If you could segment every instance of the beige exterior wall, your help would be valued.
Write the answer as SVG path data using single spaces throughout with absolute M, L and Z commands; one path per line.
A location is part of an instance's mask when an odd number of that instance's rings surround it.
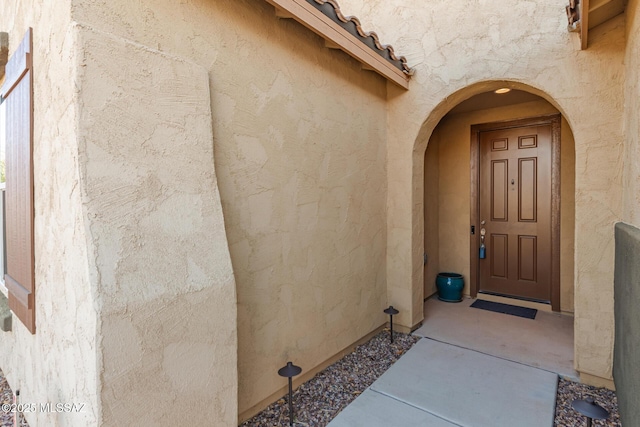
M 237 418 L 237 341 L 234 280 L 215 174 L 208 70 L 184 59 L 141 46 L 125 39 L 78 24 L 75 28 L 79 57 L 76 85 L 79 95 L 79 150 L 82 162 L 82 189 L 91 240 L 89 270 L 99 293 L 95 300 L 100 308 L 98 334 L 100 340 L 98 370 L 100 381 L 101 426 L 189 424 L 231 425 Z
M 235 425 L 237 420 L 237 339 L 235 286 L 214 169 L 212 112 L 208 70 L 192 62 L 74 22 L 71 11 L 79 10 L 68 3 L 10 1 L 0 4 L 0 31 L 9 31 L 11 53 L 29 26 L 34 27 L 34 133 L 36 301 L 36 335 L 30 335 L 15 316 L 11 333 L 3 333 L 0 342 L 0 364 L 14 390 L 20 389 L 22 403 L 72 403 L 84 405 L 80 413 L 28 412 L 25 416 L 31 425 L 70 426 L 177 424 Z
M 439 200 L 440 188 L 439 184 L 440 178 L 440 160 L 439 147 L 443 140 L 440 129 L 436 128 L 430 138 L 429 145 L 425 153 L 424 175 L 424 252 L 427 257 L 427 262 L 424 268 L 424 299 L 437 292 L 435 281 L 438 273 L 440 272 L 440 234 L 439 230 L 440 220 L 440 209 Z
M 561 163 L 560 178 L 561 184 L 560 205 L 560 287 L 560 308 L 562 312 L 574 313 L 575 309 L 575 234 L 575 177 L 576 173 L 575 166 L 575 142 L 573 133 L 566 119 L 562 116 L 561 125 L 561 144 L 560 151 Z
M 195 171 L 183 171 L 196 165 L 198 173 L 214 172 L 196 161 L 214 158 L 203 145 L 176 147 L 162 141 L 173 127 L 156 134 L 150 129 L 132 131 L 133 124 L 170 120 L 164 106 L 145 102 L 169 90 L 184 92 L 184 99 L 200 106 L 202 94 L 209 96 L 213 120 L 213 149 L 238 297 L 238 410 L 242 414 L 287 384 L 276 373 L 290 359 L 308 371 L 384 323 L 386 234 L 386 136 L 385 81 L 374 73 L 362 72 L 358 64 L 342 52 L 325 49 L 322 40 L 293 21 L 276 19 L 273 8 L 262 1 L 199 1 L 191 3 L 110 1 L 88 2 L 77 0 L 72 15 L 86 31 L 83 41 L 87 66 L 96 65 L 86 73 L 85 81 L 108 80 L 109 89 L 86 87 L 86 100 L 97 121 L 86 126 L 86 134 L 125 120 L 123 129 L 105 137 L 98 147 L 87 146 L 93 198 L 88 201 L 90 211 L 114 210 L 93 220 L 94 232 L 118 231 L 117 235 L 98 241 L 98 270 L 104 269 L 104 310 L 102 314 L 104 344 L 103 403 L 107 422 L 119 420 L 119 408 L 135 416 L 151 411 L 151 406 L 175 412 L 165 399 L 121 402 L 142 387 L 155 390 L 162 385 L 182 385 L 173 366 L 166 366 L 167 351 L 176 363 L 182 343 L 174 335 L 195 320 L 211 316 L 186 341 L 194 343 L 185 351 L 209 351 L 200 341 L 236 345 L 231 334 L 236 316 L 229 292 L 214 305 L 172 308 L 184 291 L 181 287 L 190 272 L 188 264 L 173 272 L 170 247 L 184 252 L 212 256 L 199 239 L 218 239 L 204 228 L 195 236 L 179 238 L 182 227 L 177 226 L 160 237 L 145 235 L 149 230 L 172 226 L 176 216 L 165 210 L 196 202 L 184 197 L 182 204 L 163 204 L 164 196 L 178 190 L 173 184 L 186 185 L 188 194 L 211 191 L 216 181 L 199 179 Z M 171 79 L 170 71 L 148 74 L 159 68 L 174 68 L 173 73 L 195 79 L 197 83 L 155 88 L 157 79 Z M 207 269 L 198 264 L 204 278 L 228 278 L 226 266 L 213 257 Z M 105 118 L 96 113 L 109 99 L 88 102 L 99 96 L 99 92 L 119 96 Z M 123 302 L 118 298 L 125 283 L 149 283 L 149 290 L 127 294 Z M 143 280 L 144 271 L 134 272 L 133 266 L 153 259 L 158 272 Z M 109 186 L 128 201 L 126 206 L 109 206 Z M 196 359 L 197 365 L 184 364 L 185 383 L 206 362 Z M 136 111 L 128 99 L 145 99 L 144 112 Z M 230 393 L 223 409 L 231 413 L 236 393 Z M 143 211 L 133 218 L 122 216 L 130 202 L 130 211 Z M 148 250 L 125 261 L 124 256 L 137 253 L 136 244 Z M 147 377 L 167 377 L 138 385 L 138 380 Z M 206 129 L 185 128 L 204 138 Z M 204 116 L 189 125 L 211 124 Z M 211 397 L 204 395 L 192 403 L 197 405 Z M 211 206 L 196 207 L 199 211 L 211 213 Z M 181 162 L 173 167 L 170 159 L 177 156 Z M 142 212 L 155 212 L 150 222 Z M 204 376 L 211 388 L 217 382 Z M 208 74 L 209 88 L 201 81 Z M 180 115 L 187 113 L 171 103 Z M 229 376 L 236 368 L 228 364 Z M 110 180 L 108 171 L 118 176 Z
M 30 334 L 17 317 L 13 317 L 13 331 L 0 333 L 0 365 L 13 389 L 21 391 L 21 403 L 73 403 L 84 405 L 81 412 L 61 414 L 36 411 L 24 414 L 31 426 L 96 426 L 100 417 L 97 371 L 99 342 L 96 338 L 97 318 L 96 289 L 89 276 L 87 244 L 91 241 L 86 228 L 87 218 L 82 208 L 81 161 L 78 149 L 76 124 L 78 118 L 77 99 L 72 83 L 76 80 L 74 65 L 76 56 L 69 1 L 43 1 L 0 1 L 0 31 L 9 32 L 10 55 L 14 52 L 29 27 L 33 27 L 34 101 L 35 271 L 36 293 L 36 335 Z
M 627 37 L 628 41 L 625 58 L 625 133 L 626 141 L 624 187 L 624 221 L 637 227 L 640 226 L 640 119 L 639 115 L 640 107 L 640 3 L 636 0 L 630 0 L 627 7 L 626 17 L 627 21 Z
M 388 133 L 390 147 L 388 161 L 388 235 L 389 247 L 387 264 L 389 299 L 402 310 L 397 320 L 405 326 L 414 325 L 422 319 L 423 267 L 423 167 L 426 142 L 439 121 L 453 106 L 470 96 L 508 84 L 541 95 L 561 111 L 573 130 L 575 141 L 576 178 L 575 283 L 575 346 L 576 368 L 584 373 L 611 379 L 613 341 L 613 224 L 622 217 L 622 191 L 625 24 L 624 15 L 616 18 L 591 31 L 589 50 L 578 51 L 577 35 L 566 32 L 565 3 L 555 1 L 543 2 L 522 2 L 506 5 L 501 2 L 461 2 L 435 1 L 418 7 L 411 1 L 343 0 L 341 6 L 359 16 L 364 26 L 385 35 L 416 69 L 408 93 L 389 86 Z
M 464 295 L 470 295 L 470 266 L 469 233 L 471 202 L 470 197 L 470 137 L 472 125 L 553 114 L 557 114 L 558 110 L 546 101 L 541 100 L 504 107 L 447 115 L 440 122 L 429 140 L 427 150 L 427 158 L 429 158 L 433 144 L 437 146 L 438 158 L 438 171 L 447 171 L 439 174 L 429 170 L 429 165 L 425 165 L 425 177 L 431 177 L 425 190 L 425 212 L 427 199 L 436 187 L 438 196 L 437 203 L 438 211 L 432 219 L 426 214 L 425 230 L 436 229 L 439 233 L 435 268 L 439 271 L 448 271 L 460 273 L 465 277 Z M 566 121 L 562 119 L 561 138 L 561 249 L 561 310 L 565 312 L 573 312 L 573 277 L 574 263 L 573 259 L 575 186 L 573 181 L 575 171 L 573 135 Z M 435 275 L 431 280 L 435 282 Z

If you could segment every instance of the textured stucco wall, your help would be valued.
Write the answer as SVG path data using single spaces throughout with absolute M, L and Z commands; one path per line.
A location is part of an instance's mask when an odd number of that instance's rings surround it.
M 375 74 L 360 71 L 359 66 L 342 53 L 325 49 L 321 40 L 291 21 L 276 20 L 268 6 L 248 14 L 255 33 L 248 33 L 240 61 L 217 64 L 214 69 L 219 90 L 212 100 L 222 104 L 214 109 L 214 125 L 217 129 L 216 156 L 226 223 L 238 288 L 240 412 L 246 411 L 285 384 L 276 373 L 290 359 L 308 371 L 386 321 L 382 311 L 387 304 L 385 289 L 386 217 L 385 83 Z M 261 46 L 264 36 L 285 40 L 267 48 Z M 319 64 L 330 64 L 329 70 Z
M 401 301 L 398 322 L 404 325 L 414 325 L 422 319 L 423 268 L 422 263 L 423 241 L 423 165 L 426 140 L 441 118 L 453 106 L 472 95 L 499 87 L 507 82 L 513 87 L 525 89 L 544 97 L 562 112 L 573 130 L 576 148 L 575 329 L 576 368 L 583 373 L 611 379 L 613 339 L 613 225 L 622 215 L 623 118 L 624 58 L 625 44 L 623 15 L 591 31 L 589 50 L 577 50 L 577 35 L 568 33 L 563 1 L 526 1 L 515 3 L 477 1 L 451 2 L 443 0 L 421 3 L 409 1 L 343 0 L 341 4 L 360 18 L 365 26 L 381 33 L 417 69 L 407 93 L 388 86 L 388 137 L 391 147 L 388 158 L 388 235 L 389 247 L 387 265 L 390 299 Z
M 574 278 L 575 264 L 575 161 L 575 142 L 573 133 L 565 117 L 561 119 L 561 144 L 560 151 L 561 163 L 560 178 L 561 182 L 560 207 L 560 281 L 561 285 L 560 296 L 561 300 L 560 307 L 562 312 L 574 312 L 575 296 L 575 282 Z
M 440 136 L 441 132 L 436 128 L 431 136 L 427 150 L 425 152 L 425 158 L 424 187 L 425 191 L 424 200 L 424 218 L 425 223 L 424 236 L 424 251 L 427 255 L 427 262 L 424 272 L 424 298 L 428 297 L 437 291 L 435 282 L 437 275 L 440 271 L 439 262 L 440 247 L 439 218 L 439 182 L 440 176 L 439 147 L 442 140 Z
M 86 218 L 81 201 L 80 161 L 76 139 L 77 107 L 73 84 L 76 78 L 73 65 L 75 61 L 74 36 L 70 19 L 70 5 L 68 1 L 7 1 L 0 2 L 0 30 L 9 32 L 10 54 L 14 52 L 29 27 L 33 27 L 34 105 L 35 266 L 36 298 L 36 335 L 31 335 L 15 316 L 13 320 L 13 332 L 0 332 L 0 365 L 13 389 L 20 389 L 22 403 L 72 403 L 85 404 L 81 412 L 60 414 L 37 411 L 24 414 L 31 426 L 96 426 L 100 415 L 98 391 L 95 288 L 91 288 L 88 267 Z
M 177 4 L 171 1 L 78 1 L 74 2 L 73 19 L 115 39 L 125 39 L 167 56 L 184 58 L 207 69 L 212 113 L 215 163 L 237 288 L 238 304 L 238 334 L 239 412 L 244 412 L 287 384 L 276 373 L 290 359 L 308 371 L 385 322 L 382 311 L 386 304 L 386 160 L 385 81 L 374 73 L 363 72 L 358 64 L 343 53 L 326 49 L 322 40 L 293 21 L 276 19 L 273 8 L 261 0 L 200 1 Z M 103 357 L 105 364 L 133 358 L 139 352 L 159 345 L 144 339 L 146 315 L 137 320 L 140 301 L 162 297 L 151 290 L 126 297 L 136 302 L 130 306 L 115 301 L 118 289 L 104 288 L 113 310 L 104 309 L 105 338 L 120 330 L 127 350 L 118 354 L 115 343 L 105 339 Z M 167 165 L 159 161 L 145 166 L 152 147 L 130 148 L 131 142 L 116 144 L 111 137 L 96 160 L 91 160 L 86 172 L 102 177 L 102 165 L 114 164 L 118 172 L 133 158 L 142 165 L 126 166 L 133 174 L 129 179 L 137 179 Z M 134 262 L 172 248 L 170 240 L 157 239 L 157 249 L 125 261 L 124 256 L 137 253 L 136 244 L 147 240 L 132 236 L 118 247 L 118 236 L 97 243 L 106 269 L 121 271 L 132 270 Z M 128 45 L 126 49 L 105 47 L 103 54 L 131 73 L 134 93 L 141 97 L 146 89 L 136 82 L 152 70 L 151 66 L 137 67 L 149 54 Z M 143 188 L 124 191 L 127 201 L 146 197 L 142 207 L 147 210 L 164 196 L 164 185 L 155 178 L 145 180 Z M 111 220 L 105 216 L 101 234 L 110 229 L 131 228 L 140 220 L 123 217 L 119 208 Z M 102 395 L 105 406 L 117 410 L 116 400 L 137 389 L 123 382 L 120 396 L 106 388 Z M 223 329 L 236 318 L 232 307 L 220 303 L 221 319 L 215 320 Z M 143 378 L 149 370 L 136 364 L 125 373 L 132 378 Z M 173 323 L 173 315 L 161 309 L 153 324 Z M 153 220 L 169 223 L 174 219 L 164 211 Z M 95 211 L 104 208 L 98 198 L 88 203 Z M 107 188 L 96 189 L 97 196 L 108 201 Z M 155 260 L 158 275 L 171 272 Z M 121 94 L 120 82 L 104 93 Z M 142 281 L 141 273 L 127 277 L 127 282 Z M 185 157 L 203 155 L 184 147 Z M 90 56 L 88 61 L 102 64 L 103 58 Z M 117 381 L 117 370 L 103 379 Z M 100 120 L 110 127 L 116 117 Z M 195 186 L 191 174 L 183 183 Z M 145 114 L 135 122 L 153 120 Z M 142 144 L 146 139 L 134 132 L 135 138 Z M 85 132 L 104 126 L 89 125 Z M 99 80 L 105 77 L 96 72 L 93 77 Z M 175 152 L 167 145 L 167 156 Z M 180 292 L 172 287 L 169 295 Z
M 636 0 L 630 0 L 626 9 L 627 29 L 627 45 L 625 59 L 625 135 L 626 141 L 624 187 L 624 221 L 640 227 L 640 119 L 639 115 L 640 103 L 640 3 Z
M 443 118 L 428 141 L 427 158 L 431 149 L 431 145 L 435 143 L 438 148 L 439 170 L 443 172 L 429 185 L 437 187 L 439 213 L 425 223 L 425 229 L 434 229 L 439 231 L 438 266 L 439 271 L 451 271 L 461 273 L 465 278 L 465 287 L 464 292 L 467 296 L 470 292 L 469 226 L 470 222 L 470 137 L 472 125 L 559 113 L 557 109 L 544 100 L 536 101 L 502 107 L 448 115 Z M 574 225 L 574 144 L 572 132 L 564 119 L 561 125 L 561 207 L 561 311 L 573 312 L 573 279 L 574 261 L 573 257 Z M 425 188 L 425 209 L 428 195 L 433 192 L 433 188 Z M 425 165 L 425 177 L 429 168 Z
M 190 62 L 81 25 L 76 25 L 77 47 L 83 53 L 79 58 L 76 85 L 79 95 L 79 148 L 82 164 L 83 198 L 89 221 L 90 245 L 90 272 L 99 292 L 96 302 L 100 305 L 99 338 L 99 371 L 101 382 L 102 426 L 187 424 L 231 425 L 237 417 L 237 387 L 235 286 L 214 169 L 213 140 L 208 74 L 206 69 Z

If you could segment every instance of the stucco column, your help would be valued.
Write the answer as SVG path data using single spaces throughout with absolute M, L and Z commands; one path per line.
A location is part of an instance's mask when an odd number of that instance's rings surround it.
M 237 341 L 235 284 L 214 167 L 212 119 L 208 71 L 194 63 L 82 25 L 75 25 L 76 43 L 80 52 L 75 85 L 79 94 L 79 155 L 82 160 L 81 185 L 88 237 L 90 275 L 96 289 L 96 305 L 98 309 L 98 346 L 101 417 L 98 424 L 105 426 L 190 424 L 195 425 L 229 426 L 237 423 Z
M 407 139 L 406 131 L 417 118 L 418 111 L 408 113 L 402 106 L 412 94 L 390 85 L 388 89 L 390 106 L 388 110 L 388 153 L 387 174 L 388 178 L 387 213 L 387 296 L 389 303 L 400 310 L 397 321 L 402 328 L 409 329 L 420 323 L 423 318 L 423 255 L 424 251 L 423 230 L 424 224 L 420 219 L 423 214 L 423 186 L 414 184 L 422 181 L 426 143 L 414 148 L 415 139 Z
M 421 320 L 422 314 L 414 300 L 412 270 L 412 237 L 411 220 L 412 212 L 410 188 L 411 176 L 411 169 L 402 164 L 400 153 L 389 152 L 388 174 L 389 178 L 387 232 L 388 236 L 387 255 L 387 295 L 389 303 L 400 310 L 397 320 L 399 325 L 409 328 Z

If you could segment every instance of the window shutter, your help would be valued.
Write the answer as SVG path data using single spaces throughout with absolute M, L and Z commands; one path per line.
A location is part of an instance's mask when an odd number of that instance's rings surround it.
M 23 323 L 31 333 L 35 333 L 35 302 L 33 208 L 33 162 L 32 157 L 33 135 L 33 102 L 32 89 L 33 85 L 32 66 L 32 29 L 29 29 L 22 41 L 6 65 L 5 81 L 0 91 L 3 101 L 3 109 L 5 114 L 6 148 L 5 172 L 6 180 L 5 206 L 6 236 L 6 255 L 7 259 L 5 279 L 5 284 L 9 291 L 9 306 L 14 313 Z

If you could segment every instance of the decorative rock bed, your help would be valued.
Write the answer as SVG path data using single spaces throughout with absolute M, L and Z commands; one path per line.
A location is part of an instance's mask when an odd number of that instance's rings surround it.
M 1 405 L 13 405 L 13 393 L 3 373 L 0 369 L 0 387 Z M 14 427 L 14 413 L 10 412 L 6 412 L 5 410 L 0 410 L 0 425 L 3 427 Z M 27 423 L 22 414 L 19 413 L 20 427 L 29 427 L 28 423 Z
M 294 391 L 293 397 L 296 426 L 313 427 L 325 426 L 345 407 L 367 388 L 420 339 L 419 337 L 394 332 L 394 344 L 389 343 L 389 331 L 385 330 L 376 335 L 369 341 L 359 346 L 352 352 L 319 373 Z M 262 427 L 289 426 L 287 399 L 283 397 L 249 420 L 242 423 L 240 427 Z
M 560 379 L 558 386 L 558 391 L 556 399 L 556 408 L 555 421 L 554 425 L 557 427 L 577 427 L 586 426 L 586 418 L 577 414 L 575 410 L 571 407 L 571 403 L 575 400 L 581 400 L 591 397 L 597 403 L 608 411 L 610 415 L 607 420 L 593 420 L 593 426 L 621 427 L 618 409 L 617 398 L 615 392 L 604 388 L 599 388 L 563 379 Z

